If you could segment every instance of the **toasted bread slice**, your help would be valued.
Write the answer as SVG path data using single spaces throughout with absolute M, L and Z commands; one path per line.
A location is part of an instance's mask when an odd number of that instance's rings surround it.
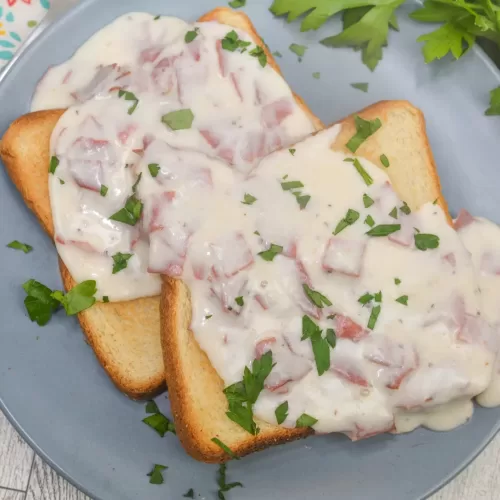
M 162 340 L 169 397 L 176 425 L 177 434 L 188 453 L 196 459 L 207 462 L 223 462 L 229 459 L 228 455 L 210 440 L 215 437 L 221 440 L 239 457 L 267 447 L 304 437 L 312 433 L 311 429 L 287 429 L 260 421 L 256 421 L 261 430 L 255 437 L 226 417 L 227 402 L 223 392 L 223 382 L 198 344 L 189 328 L 191 321 L 191 306 L 189 289 L 182 281 L 164 277 L 161 296 Z M 390 168 L 385 170 L 399 195 L 413 210 L 435 199 L 448 214 L 446 203 L 442 195 L 436 168 L 426 135 L 424 118 L 421 112 L 406 101 L 383 101 L 358 112 L 365 119 L 381 118 L 383 126 L 362 144 L 356 154 L 370 160 L 376 165 L 380 165 L 380 154 L 386 154 L 390 159 Z M 342 129 L 331 148 L 349 153 L 344 146 L 355 133 L 354 117 L 348 117 L 341 121 Z
M 165 387 L 164 369 L 160 338 L 159 297 L 150 297 L 126 302 L 108 303 L 97 303 L 91 308 L 79 314 L 78 318 L 82 328 L 99 361 L 118 388 L 133 399 L 147 399 L 162 391 Z M 0 155 L 10 176 L 29 208 L 34 212 L 45 231 L 53 238 L 54 232 L 48 190 L 49 145 L 51 133 L 64 110 L 51 110 L 31 113 L 20 118 L 13 122 L 0 143 Z M 248 32 L 256 44 L 262 42 L 247 15 L 227 8 L 218 8 L 201 17 L 200 21 L 217 21 Z M 60 260 L 60 268 L 65 290 L 71 289 L 75 284 L 65 265 Z M 322 128 L 322 123 L 312 113 L 300 98 L 294 94 L 295 99 L 307 114 L 316 129 Z M 266 48 L 269 66 L 281 74 L 275 60 Z

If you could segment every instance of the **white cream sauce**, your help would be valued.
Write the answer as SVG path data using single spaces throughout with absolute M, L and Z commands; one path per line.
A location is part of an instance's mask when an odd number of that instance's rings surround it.
M 477 272 L 486 245 L 476 243 L 483 234 L 472 224 L 457 235 L 438 206 L 428 204 L 409 214 L 393 190 L 386 174 L 363 158 L 356 165 L 329 148 L 340 130 L 338 125 L 287 148 L 313 131 L 313 125 L 295 102 L 288 86 L 277 73 L 248 53 L 256 47 L 251 43 L 245 52 L 224 50 L 219 43 L 232 29 L 215 23 L 188 24 L 174 18 L 153 19 L 149 14 L 132 14 L 119 18 L 84 44 L 70 61 L 49 70 L 35 93 L 32 109 L 70 106 L 52 134 L 51 153 L 60 161 L 49 182 L 58 251 L 76 280 L 97 279 L 100 294 L 117 301 L 159 293 L 158 273 L 184 279 L 191 291 L 193 311 L 191 330 L 227 386 L 242 379 L 244 368 L 270 350 L 275 364 L 253 409 L 256 416 L 274 424 L 276 407 L 287 400 L 290 411 L 283 425 L 292 428 L 303 412 L 317 419 L 316 432 L 344 432 L 355 440 L 383 432 L 406 432 L 420 425 L 445 431 L 466 421 L 474 411 L 471 399 L 479 393 L 482 405 L 497 404 L 500 380 L 494 369 L 498 342 L 495 282 Z M 311 339 L 302 340 L 304 315 L 324 331 L 335 329 L 337 345 L 329 348 L 330 366 L 319 376 Z M 133 226 L 111 220 L 110 215 L 123 208 L 132 195 L 143 204 L 141 219 Z M 195 117 L 190 129 L 173 131 L 161 121 L 164 114 L 189 108 Z M 400 229 L 387 237 L 369 237 L 367 216 L 377 224 L 400 224 Z M 439 236 L 439 247 L 424 251 L 414 246 L 417 232 Z M 319 309 L 306 297 L 305 286 L 324 295 L 332 304 Z M 332 233 L 350 208 L 360 217 L 336 235 Z M 111 275 L 115 254 L 132 254 L 125 269 Z M 270 261 L 261 255 L 278 244 L 280 252 Z M 494 245 L 489 235 L 500 230 L 493 225 L 484 229 L 484 240 Z M 355 166 L 365 169 L 374 182 L 368 186 Z M 133 93 L 134 101 L 117 96 L 118 88 Z M 187 45 L 184 35 L 196 28 L 198 36 Z M 363 306 L 358 299 L 369 292 L 374 297 Z M 240 40 L 251 41 L 246 34 L 237 31 Z

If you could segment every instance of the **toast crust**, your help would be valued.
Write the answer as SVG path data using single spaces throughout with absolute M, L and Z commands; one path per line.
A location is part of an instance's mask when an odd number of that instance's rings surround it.
M 118 389 L 133 399 L 148 399 L 166 389 L 160 335 L 159 297 L 149 297 L 132 301 L 112 303 L 97 303 L 91 308 L 78 314 L 78 319 L 87 339 L 98 359 Z M 15 120 L 4 135 L 0 144 L 0 155 L 12 180 L 29 208 L 36 216 L 45 232 L 53 239 L 54 229 L 49 199 L 48 170 L 51 132 L 65 109 L 32 112 Z M 261 39 L 246 14 L 226 8 L 217 8 L 200 17 L 199 22 L 215 21 L 247 31 L 256 43 L 261 43 Z M 59 264 L 64 287 L 67 291 L 76 285 L 64 263 L 60 259 Z M 293 94 L 295 99 L 305 112 L 318 131 L 324 125 L 312 113 L 299 96 Z M 281 75 L 280 70 L 269 50 L 264 47 L 269 65 Z
M 224 384 L 190 330 L 191 316 L 190 291 L 181 280 L 164 277 L 160 305 L 163 350 L 169 396 L 179 438 L 186 451 L 195 459 L 211 463 L 225 462 L 231 458 L 210 440 L 214 437 L 220 438 L 239 457 L 261 449 L 305 437 L 313 433 L 312 429 L 288 429 L 256 421 L 262 432 L 254 437 L 226 417 L 227 403 L 223 392 Z M 381 119 L 383 126 L 359 147 L 356 154 L 369 160 L 386 172 L 399 196 L 414 210 L 426 203 L 436 201 L 443 208 L 451 225 L 451 221 L 446 202 L 443 197 L 435 163 L 426 134 L 424 117 L 421 111 L 406 101 L 381 101 L 362 110 L 356 114 L 367 120 Z M 342 125 L 341 131 L 331 148 L 352 155 L 345 145 L 355 132 L 354 117 L 350 116 L 336 122 Z M 380 155 L 386 153 L 392 165 L 386 169 L 380 164 Z

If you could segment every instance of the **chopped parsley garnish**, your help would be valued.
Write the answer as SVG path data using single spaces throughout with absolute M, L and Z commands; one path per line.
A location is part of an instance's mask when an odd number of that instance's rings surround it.
M 262 67 L 265 67 L 267 63 L 267 56 L 263 48 L 259 46 L 257 46 L 249 52 L 249 55 L 258 59 L 259 62 Z
M 344 218 L 340 220 L 335 229 L 333 232 L 334 236 L 338 234 L 342 231 L 349 226 L 353 224 L 358 220 L 360 215 L 357 211 L 350 209 L 349 208 Z
M 189 498 L 194 499 L 194 492 L 193 488 L 191 488 L 182 496 L 185 498 Z
M 238 296 L 240 297 L 236 297 L 235 300 L 236 304 L 241 307 L 244 305 L 244 300 L 242 296 Z
M 381 307 L 382 306 L 378 305 L 373 307 L 371 312 L 367 326 L 369 329 L 373 330 L 377 321 L 379 315 L 381 310 Z
M 235 455 L 233 451 L 225 444 L 220 440 L 215 437 L 210 440 L 218 446 L 228 455 L 233 459 L 239 460 L 239 457 Z
M 434 205 L 438 204 L 439 198 L 436 198 L 433 202 Z
M 414 235 L 415 243 L 416 247 L 420 250 L 425 251 L 429 249 L 434 249 L 438 247 L 440 240 L 438 236 L 431 234 L 422 233 L 418 233 Z
M 295 54 L 300 58 L 304 56 L 307 49 L 307 46 L 301 45 L 294 43 L 293 43 L 289 46 L 289 50 Z
M 240 39 L 236 31 L 232 30 L 233 31 L 228 32 L 222 40 L 221 45 L 223 49 L 233 52 L 237 50 L 237 49 L 241 49 L 241 51 L 245 50 L 251 43 Z
M 374 294 L 374 298 L 375 302 L 380 302 L 378 303 L 382 302 L 382 292 L 380 291 Z
M 361 296 L 357 301 L 363 305 L 365 305 L 372 301 L 374 297 L 372 294 L 366 293 L 365 294 Z
M 103 296 L 103 303 L 109 303 L 109 297 L 107 296 Z
M 388 168 L 390 165 L 390 163 L 386 155 L 384 154 L 383 153 L 380 157 L 380 160 L 382 164 L 385 168 Z
M 365 120 L 359 116 L 357 114 L 354 119 L 356 130 L 356 134 L 347 142 L 346 147 L 353 153 L 357 152 L 356 151 L 365 140 L 376 132 L 382 125 L 382 124 L 379 118 L 372 120 Z
M 160 170 L 160 168 L 159 164 L 155 163 L 150 163 L 152 164 L 148 164 L 148 168 L 150 173 L 152 177 L 157 177 L 158 174 Z
M 284 191 L 286 191 L 294 189 L 303 188 L 304 186 L 302 182 L 298 181 L 287 181 L 281 183 L 281 186 Z
M 296 149 L 289 149 L 290 154 L 291 154 L 293 157 L 296 151 Z
M 296 192 L 292 194 L 294 194 L 301 210 L 303 210 L 307 205 L 310 200 L 310 195 L 302 195 L 298 192 Z
M 64 186 L 65 182 L 64 180 L 59 178 L 59 181 L 62 186 L 63 184 Z
M 352 83 L 350 84 L 352 88 L 359 90 L 366 93 L 368 92 L 369 84 L 364 82 L 359 82 L 361 83 Z
M 278 57 L 282 57 L 282 54 L 278 51 L 274 51 L 272 54 L 273 56 Z
M 334 329 L 330 328 L 329 327 L 326 331 L 326 339 L 328 343 L 332 349 L 335 348 L 336 344 L 336 335 Z
M 161 16 L 160 15 L 156 15 L 153 19 L 153 20 L 157 20 L 160 19 Z
M 406 306 L 408 305 L 408 295 L 403 295 L 396 299 L 396 303 L 397 302 Z
M 152 401 L 148 401 L 145 408 L 146 413 L 150 414 L 159 413 L 160 413 L 160 411 L 155 401 L 151 400 Z
M 211 313 L 210 315 L 206 315 L 204 319 L 207 320 L 211 318 L 212 318 L 213 315 Z
M 256 198 L 250 194 L 246 193 L 244 195 L 244 199 L 241 203 L 248 205 L 252 205 L 256 200 L 257 202 L 257 198 Z
M 242 381 L 237 382 L 227 387 L 223 391 L 228 402 L 229 409 L 226 413 L 227 417 L 239 425 L 248 432 L 253 435 L 257 435 L 260 430 L 257 426 L 253 418 L 253 406 L 264 387 L 264 382 L 274 366 L 272 356 L 272 351 L 268 351 L 259 358 L 253 361 L 251 370 L 247 367 L 245 367 Z
M 27 244 L 19 242 L 18 240 L 14 240 L 5 246 L 9 248 L 15 249 L 16 250 L 20 250 L 27 254 L 33 250 L 33 247 Z
M 364 221 L 364 223 L 368 225 L 369 227 L 373 227 L 375 224 L 375 222 L 372 216 L 368 214 Z
M 191 128 L 194 119 L 194 115 L 191 109 L 179 109 L 181 110 L 172 111 L 162 116 L 161 121 L 173 131 L 189 129 Z
M 124 253 L 118 252 L 112 256 L 113 262 L 114 262 L 112 270 L 112 274 L 115 274 L 124 269 L 127 268 L 128 262 L 128 260 L 134 255 L 130 253 Z
M 286 419 L 288 415 L 288 411 L 289 407 L 287 400 L 278 406 L 275 411 L 276 420 L 278 425 L 282 424 Z
M 277 255 L 282 253 L 283 252 L 283 248 L 282 246 L 271 243 L 270 248 L 257 254 L 263 259 L 267 261 L 273 261 L 276 256 Z
M 228 2 L 229 6 L 235 9 L 243 7 L 246 5 L 246 0 L 231 0 L 233 1 Z
M 301 181 L 284 181 L 286 182 L 281 182 L 281 186 L 284 191 L 292 191 L 292 194 L 295 196 L 301 210 L 305 208 L 310 200 L 310 195 L 304 195 L 299 191 L 293 191 L 305 187 Z M 287 178 L 286 175 L 283 179 Z
M 199 33 L 199 29 L 200 28 L 196 27 L 194 29 L 187 32 L 186 33 L 184 39 L 185 43 L 190 43 L 194 40 L 195 40 Z
M 303 289 L 307 297 L 313 304 L 319 308 L 323 308 L 325 306 L 331 306 L 332 304 L 330 300 L 325 296 L 319 292 L 312 289 L 306 284 L 303 284 Z
M 398 214 L 397 207 L 394 207 L 389 214 L 392 218 L 396 219 L 398 218 Z
M 312 74 L 313 78 L 318 79 L 320 79 L 320 72 L 313 72 Z
M 346 158 L 344 161 L 352 163 L 356 169 L 363 179 L 367 186 L 373 184 L 373 180 L 372 178 L 364 168 L 358 159 Z
M 157 464 L 155 464 L 152 471 L 146 475 L 150 477 L 150 484 L 162 484 L 164 483 L 164 479 L 162 474 L 162 470 L 163 471 L 169 468 L 168 467 L 163 465 Z
M 302 319 L 302 332 L 301 341 L 310 339 L 317 370 L 319 376 L 323 375 L 330 367 L 330 344 L 327 339 L 322 336 L 322 331 L 309 316 L 304 315 Z
M 297 419 L 296 424 L 296 428 L 310 427 L 319 421 L 317 419 L 305 413 L 304 413 Z
M 101 185 L 100 191 L 100 195 L 104 197 L 106 196 L 108 191 L 108 187 L 104 185 Z
M 391 234 L 400 230 L 402 225 L 398 224 L 382 224 L 376 226 L 369 230 L 366 234 L 370 236 L 378 237 L 382 237 L 387 236 Z
M 399 278 L 395 278 L 394 281 L 395 284 L 397 285 L 401 284 L 401 280 Z
M 225 493 L 236 487 L 243 487 L 242 483 L 238 482 L 226 483 L 226 476 L 227 464 L 220 464 L 218 473 L 219 473 L 217 482 L 218 482 L 219 489 L 217 493 L 219 500 L 225 500 Z
M 368 208 L 374 204 L 374 200 L 368 195 L 367 194 L 363 194 L 363 203 L 365 208 Z
M 95 280 L 87 280 L 78 284 L 65 294 L 63 292 L 56 290 L 50 295 L 61 304 L 65 310 L 67 315 L 75 315 L 91 307 L 96 301 L 94 296 L 97 291 Z
M 53 156 L 50 158 L 49 169 L 49 173 L 50 173 L 54 174 L 59 164 L 59 160 L 57 156 Z
M 153 429 L 163 438 L 168 431 L 176 435 L 175 424 L 163 414 L 159 411 L 158 411 L 141 420 L 144 423 Z
M 133 104 L 129 107 L 128 112 L 129 115 L 133 114 L 139 102 L 138 98 L 136 97 L 134 93 L 120 89 L 118 92 L 118 97 L 122 97 L 127 101 L 133 101 Z
M 132 189 L 133 194 L 136 194 L 137 192 L 137 188 L 141 180 L 142 176 L 142 172 L 141 171 L 137 177 L 136 182 L 133 184 Z
M 125 207 L 121 209 L 117 212 L 110 216 L 110 220 L 114 220 L 120 222 L 133 226 L 137 223 L 140 218 L 142 212 L 143 206 L 142 202 L 133 195 L 128 198 L 126 202 Z
M 53 313 L 59 308 L 59 302 L 55 299 L 52 296 L 53 291 L 49 288 L 35 280 L 31 279 L 23 284 L 23 288 L 28 296 L 23 300 L 31 322 L 32 321 L 36 321 L 39 326 L 45 326 L 51 318 Z
M 399 208 L 400 211 L 406 215 L 409 215 L 411 213 L 411 209 L 410 208 L 405 201 L 404 203 L 403 201 L 403 205 Z

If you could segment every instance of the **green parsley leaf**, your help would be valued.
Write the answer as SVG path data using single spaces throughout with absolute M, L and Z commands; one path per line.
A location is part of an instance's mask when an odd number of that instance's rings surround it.
M 64 186 L 65 182 L 64 180 L 59 178 L 59 181 L 62 186 L 63 184 Z
M 319 73 L 321 72 L 313 72 L 312 74 L 313 78 L 318 79 L 320 79 L 321 74 Z
M 193 488 L 191 488 L 182 496 L 185 498 L 189 498 L 194 499 L 194 492 Z
M 394 281 L 395 284 L 397 285 L 401 284 L 401 280 L 399 278 L 395 278 Z
M 365 208 L 368 208 L 374 204 L 374 200 L 369 196 L 367 194 L 363 194 L 363 203 Z
M 417 42 L 424 42 L 422 52 L 426 63 L 442 58 L 450 52 L 457 59 L 464 55 L 473 45 L 476 37 L 458 24 L 454 22 L 447 22 L 434 31 L 423 35 L 417 38 Z
M 371 312 L 367 326 L 369 329 L 373 330 L 377 321 L 379 315 L 381 310 L 381 307 L 382 306 L 378 305 L 373 307 Z
M 108 187 L 104 185 L 101 185 L 100 191 L 100 195 L 104 197 L 106 196 L 108 191 Z
M 298 181 L 287 181 L 281 183 L 281 186 L 284 191 L 286 191 L 294 189 L 303 188 L 304 186 L 302 182 Z
M 162 484 L 164 483 L 164 479 L 162 474 L 162 470 L 163 471 L 169 468 L 168 467 L 163 465 L 157 464 L 155 464 L 153 470 L 149 473 L 146 475 L 150 477 L 150 484 Z
M 232 30 L 225 35 L 224 39 L 222 39 L 221 44 L 223 49 L 233 52 L 239 49 L 242 51 L 246 49 L 251 43 L 246 41 L 241 40 L 236 32 L 237 31 Z
M 109 297 L 107 296 L 103 296 L 103 303 L 109 303 Z
M 157 20 L 160 19 L 161 16 L 160 15 L 156 15 L 153 19 L 153 20 Z
M 199 33 L 199 29 L 200 28 L 196 27 L 194 29 L 187 32 L 186 33 L 184 39 L 185 43 L 190 43 L 194 40 L 195 40 Z
M 271 54 L 275 57 L 282 57 L 282 55 L 279 51 L 275 51 Z
M 54 174 L 59 164 L 59 160 L 57 156 L 53 156 L 50 158 L 49 169 L 49 173 Z
M 125 253 L 118 252 L 112 256 L 112 258 L 114 262 L 112 272 L 112 274 L 115 274 L 124 269 L 127 268 L 128 262 L 128 260 L 134 255 L 130 253 Z
M 373 227 L 375 224 L 375 222 L 372 216 L 368 214 L 364 221 L 364 223 L 368 225 L 369 227 Z
M 65 294 L 60 291 L 54 291 L 51 296 L 56 300 L 61 303 L 65 310 L 67 315 L 74 315 L 91 307 L 96 301 L 94 296 L 97 291 L 96 282 L 95 280 L 87 280 L 78 284 Z
M 309 316 L 305 315 L 302 318 L 302 334 L 301 341 L 305 340 L 314 336 L 321 333 L 321 329 L 316 324 Z
M 142 212 L 143 206 L 142 202 L 133 195 L 128 198 L 124 208 L 121 209 L 117 212 L 110 216 L 110 220 L 114 220 L 120 222 L 133 226 L 137 223 L 140 218 Z
M 39 326 L 43 326 L 47 324 L 50 319 L 59 306 L 59 302 L 52 297 L 52 290 L 34 279 L 30 279 L 23 284 L 23 288 L 27 295 L 24 302 L 29 317 L 31 321 L 36 321 Z
M 338 234 L 342 231 L 349 226 L 353 224 L 358 220 L 360 215 L 357 211 L 350 209 L 349 208 L 344 218 L 340 220 L 335 229 L 333 232 L 334 236 Z
M 368 91 L 369 84 L 367 83 L 353 83 L 349 84 L 355 89 L 359 90 L 363 92 L 367 93 Z
M 296 428 L 310 427 L 319 421 L 317 419 L 305 413 L 304 413 L 297 419 L 296 424 Z
M 330 300 L 325 296 L 319 292 L 312 289 L 306 284 L 303 284 L 303 289 L 307 297 L 313 304 L 319 308 L 323 308 L 325 306 L 331 306 L 332 304 Z
M 213 442 L 218 446 L 228 455 L 233 459 L 238 460 L 240 459 L 230 448 L 219 439 L 215 437 L 210 440 Z
M 249 55 L 257 58 L 261 66 L 264 67 L 267 65 L 267 56 L 263 48 L 259 46 L 257 46 L 249 52 Z
M 395 207 L 390 211 L 389 216 L 390 216 L 395 219 L 399 218 L 398 217 L 397 207 Z
M 218 483 L 219 489 L 217 493 L 219 500 L 225 500 L 225 493 L 236 487 L 243 487 L 242 483 L 238 482 L 226 483 L 226 476 L 227 464 L 220 464 L 218 474 Z
M 250 194 L 246 193 L 244 195 L 244 199 L 241 203 L 248 205 L 252 205 L 256 200 L 257 202 L 257 198 L 256 198 Z
M 246 0 L 233 0 L 229 2 L 228 1 L 229 6 L 230 6 L 235 9 L 243 7 L 246 5 Z
M 151 400 L 152 401 L 148 401 L 145 408 L 146 413 L 151 414 L 160 413 L 160 411 L 155 401 Z
M 295 44 L 297 43 L 293 43 L 289 46 L 289 50 L 295 54 L 299 57 L 303 57 L 304 56 L 307 49 L 307 47 L 303 45 Z
M 300 193 L 296 192 L 297 193 L 292 193 L 294 194 L 296 198 L 298 203 L 301 210 L 305 209 L 307 205 L 310 200 L 311 196 L 309 195 L 301 195 Z
M 399 224 L 381 224 L 383 225 L 378 225 L 369 230 L 366 234 L 370 236 L 377 237 L 382 237 L 387 236 L 391 234 L 400 230 L 402 226 Z
M 363 305 L 365 305 L 372 301 L 374 297 L 372 294 L 366 293 L 365 294 L 361 296 L 357 301 Z
M 133 114 L 139 102 L 138 98 L 136 97 L 134 93 L 120 89 L 118 92 L 118 96 L 119 98 L 123 97 L 126 101 L 133 101 L 133 105 L 129 107 L 128 112 L 129 115 Z
M 159 164 L 155 163 L 150 163 L 152 164 L 148 164 L 148 168 L 150 173 L 152 177 L 157 177 L 158 174 L 160 170 L 160 168 Z
M 213 315 L 211 313 L 210 315 L 206 315 L 205 318 L 205 320 L 207 320 L 211 318 L 212 318 Z
M 332 349 L 335 348 L 336 344 L 336 336 L 335 332 L 332 328 L 328 328 L 326 331 L 326 340 Z
M 420 250 L 425 251 L 429 249 L 434 249 L 438 247 L 440 240 L 438 236 L 432 234 L 418 233 L 414 235 L 415 243 L 416 247 Z
M 181 110 L 172 111 L 162 116 L 161 121 L 173 131 L 189 129 L 191 128 L 194 119 L 194 115 L 191 109 L 179 109 Z
M 176 435 L 175 424 L 171 421 L 164 415 L 160 412 L 157 412 L 143 419 L 142 422 L 144 423 L 153 429 L 163 438 L 168 431 Z
M 240 297 L 236 297 L 235 300 L 236 304 L 240 306 L 241 308 L 244 304 L 244 300 L 242 296 L 238 296 Z
M 410 208 L 405 201 L 404 203 L 403 201 L 403 205 L 399 208 L 400 211 L 406 215 L 409 215 L 411 213 L 411 209 Z
M 374 294 L 374 298 L 375 302 L 380 302 L 378 303 L 382 302 L 382 292 L 380 291 Z
M 16 250 L 20 250 L 27 254 L 33 250 L 33 247 L 27 244 L 19 242 L 18 240 L 14 240 L 5 246 L 9 248 L 15 249 Z
M 282 253 L 283 252 L 283 248 L 282 246 L 271 243 L 270 248 L 257 254 L 263 259 L 267 261 L 273 261 L 276 256 L 277 255 Z
M 291 154 L 293 157 L 296 151 L 296 149 L 289 149 L 290 154 Z
M 278 406 L 275 411 L 276 420 L 278 425 L 282 424 L 286 419 L 288 415 L 288 411 L 289 407 L 287 400 Z
M 311 343 L 316 365 L 318 376 L 322 375 L 329 370 L 330 366 L 330 348 L 329 344 L 326 339 L 321 337 L 321 334 L 310 337 Z
M 397 302 L 406 306 L 407 306 L 408 302 L 408 295 L 403 295 L 396 299 L 396 303 Z
M 390 163 L 386 155 L 384 154 L 383 153 L 380 157 L 380 160 L 382 164 L 385 168 L 388 168 L 390 165 Z
M 490 91 L 490 107 L 485 111 L 485 115 L 489 116 L 500 115 L 500 87 L 498 87 Z
M 137 192 L 137 188 L 141 180 L 142 176 L 142 172 L 141 171 L 137 177 L 136 182 L 133 184 L 132 189 L 133 194 L 136 194 Z
M 371 120 L 365 120 L 358 115 L 355 115 L 354 119 L 356 130 L 356 134 L 347 142 L 346 147 L 354 154 L 360 146 L 366 139 L 372 135 L 382 126 L 382 121 L 378 118 Z

